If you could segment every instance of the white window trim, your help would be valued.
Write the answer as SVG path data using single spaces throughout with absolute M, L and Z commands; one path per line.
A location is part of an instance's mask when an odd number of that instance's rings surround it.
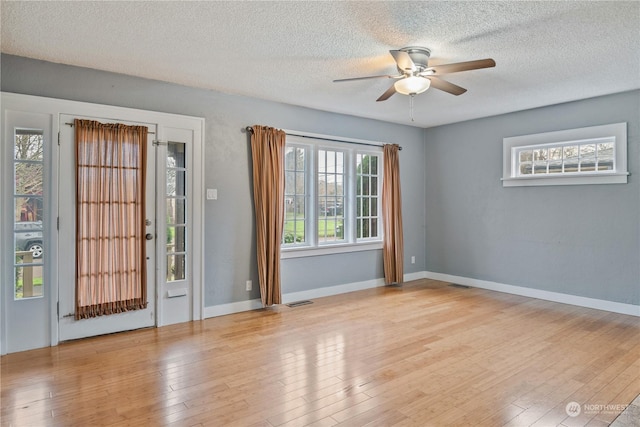
M 307 244 L 287 246 L 281 244 L 281 259 L 285 259 L 375 250 L 381 250 L 383 246 L 382 211 L 380 206 L 379 239 L 362 239 L 356 242 L 355 231 L 355 213 L 351 207 L 347 206 L 345 212 L 345 225 L 349 223 L 349 229 L 354 236 L 352 241 L 321 243 L 317 242 L 317 221 L 309 221 L 309 234 Z M 355 172 L 352 168 L 351 156 L 355 158 L 355 152 L 368 153 L 380 155 L 381 163 L 378 167 L 382 168 L 382 146 L 386 143 L 375 141 L 339 137 L 328 135 L 288 130 L 284 130 L 287 135 L 286 143 L 295 146 L 304 147 L 309 149 L 305 167 L 306 172 L 311 162 L 316 162 L 316 156 L 317 146 L 328 148 L 345 149 L 345 148 L 353 152 L 347 153 L 347 164 L 345 172 L 350 176 L 355 176 Z M 305 214 L 310 218 L 316 218 L 315 196 L 316 192 L 316 171 L 314 166 L 311 182 L 306 183 L 308 188 L 306 210 Z M 344 190 L 347 200 L 355 195 L 355 185 L 350 179 Z M 378 183 L 379 197 L 381 202 L 381 193 L 383 176 L 380 172 Z M 345 143 L 365 144 L 361 147 L 347 147 Z M 377 145 L 381 149 L 375 149 Z
M 315 256 L 335 254 L 355 252 L 375 250 L 380 250 L 384 247 L 382 241 L 377 242 L 351 243 L 341 243 L 314 247 L 310 246 L 304 246 L 281 248 L 281 259 L 285 259 Z
M 503 175 L 502 179 L 503 187 L 526 186 L 571 185 L 598 184 L 614 184 L 627 183 L 628 172 L 627 165 L 627 122 L 535 134 L 503 138 Z M 615 148 L 614 171 L 561 174 L 545 175 L 517 176 L 517 164 L 516 154 L 517 148 L 531 146 L 568 145 L 572 143 L 583 143 L 588 140 L 613 137 L 615 140 Z
M 315 199 L 315 185 L 309 179 L 307 175 L 310 169 L 310 165 L 315 161 L 315 152 L 312 145 L 300 139 L 294 139 L 287 135 L 286 140 L 286 145 L 291 147 L 300 148 L 305 150 L 304 166 L 305 180 L 305 219 L 315 215 L 315 207 L 311 201 Z M 305 235 L 306 241 L 302 243 L 295 242 L 288 244 L 281 243 L 281 252 L 286 250 L 305 249 L 315 246 L 315 237 L 317 224 L 309 224 L 305 220 Z

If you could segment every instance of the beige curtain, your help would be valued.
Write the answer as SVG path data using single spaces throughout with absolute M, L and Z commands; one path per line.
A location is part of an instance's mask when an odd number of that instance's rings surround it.
M 103 124 L 95 121 L 75 119 L 74 123 L 75 131 L 76 175 L 76 300 L 75 319 L 81 319 L 145 308 L 147 304 L 146 285 L 145 226 L 145 192 L 147 128 L 143 126 L 129 126 L 121 124 Z
M 404 260 L 401 197 L 400 175 L 399 162 L 399 146 L 395 144 L 388 144 L 383 146 L 384 154 L 384 177 L 382 193 L 383 226 L 384 230 L 383 255 L 383 259 L 385 279 L 385 284 L 391 284 L 395 283 L 399 284 L 403 282 L 403 264 Z
M 281 130 L 255 125 L 251 137 L 251 142 L 253 169 L 253 185 L 256 227 L 258 273 L 262 304 L 268 306 L 281 303 L 280 266 L 280 246 L 283 232 L 284 214 L 284 154 L 286 133 Z

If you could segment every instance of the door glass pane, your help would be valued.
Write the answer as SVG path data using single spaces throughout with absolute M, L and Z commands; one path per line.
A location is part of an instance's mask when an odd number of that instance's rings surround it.
M 14 246 L 16 254 L 17 263 L 27 262 L 31 263 L 35 261 L 40 262 L 44 252 L 43 247 L 43 236 L 41 223 L 37 222 L 24 222 L 15 224 L 14 241 Z M 31 258 L 27 261 L 18 261 L 18 259 L 22 259 L 27 253 Z
M 180 252 L 185 252 L 185 233 L 186 231 L 184 226 L 167 226 L 167 253 Z
M 176 194 L 176 170 L 174 169 L 167 169 L 167 180 L 166 195 L 169 196 L 175 196 Z
M 167 196 L 184 196 L 186 188 L 185 182 L 186 172 L 183 170 L 167 169 Z
M 186 275 L 185 268 L 185 254 L 178 254 L 176 255 L 167 255 L 167 281 L 184 280 Z
M 44 159 L 44 145 L 43 132 L 42 130 L 20 129 L 16 129 L 15 132 L 14 157 L 15 160 L 25 160 L 38 161 L 42 162 Z
M 43 267 L 41 266 L 21 266 L 15 268 L 15 284 L 14 288 L 15 290 L 14 299 L 18 299 L 39 297 L 43 297 Z
M 167 212 L 167 224 L 185 224 L 185 205 L 186 201 L 185 199 L 167 198 L 166 202 Z
M 41 162 L 34 163 L 30 162 L 16 162 L 15 169 L 15 193 L 25 195 L 43 195 L 43 182 L 42 178 L 43 174 L 43 163 Z
M 15 197 L 14 202 L 15 212 L 15 216 L 14 218 L 16 223 L 23 222 L 39 222 L 42 226 L 43 216 L 43 198 L 40 196 L 35 196 L 33 197 Z
M 170 142 L 167 146 L 168 151 L 167 160 L 167 168 L 185 168 L 185 144 L 180 143 L 176 143 Z

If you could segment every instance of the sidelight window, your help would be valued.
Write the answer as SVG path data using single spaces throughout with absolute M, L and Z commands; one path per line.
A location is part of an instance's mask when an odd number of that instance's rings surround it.
M 168 282 L 186 279 L 186 239 L 187 225 L 186 220 L 187 192 L 186 183 L 187 173 L 185 161 L 185 154 L 186 144 L 177 142 L 168 142 L 167 147 L 166 178 L 166 194 L 165 198 L 167 215 L 166 216 L 166 263 L 167 267 L 166 276 Z
M 13 177 L 14 184 L 13 199 L 14 227 L 13 231 L 15 256 L 14 267 L 14 299 L 43 297 L 43 271 L 45 254 L 43 233 L 44 213 L 44 146 L 45 142 L 42 129 L 18 129 L 14 129 L 14 142 Z

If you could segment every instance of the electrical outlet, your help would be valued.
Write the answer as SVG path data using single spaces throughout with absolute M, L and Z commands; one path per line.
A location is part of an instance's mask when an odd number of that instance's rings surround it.
M 252 282 L 251 280 L 247 280 L 246 283 L 246 291 L 251 291 L 252 289 Z
M 411 264 L 415 264 L 415 256 L 411 256 Z

